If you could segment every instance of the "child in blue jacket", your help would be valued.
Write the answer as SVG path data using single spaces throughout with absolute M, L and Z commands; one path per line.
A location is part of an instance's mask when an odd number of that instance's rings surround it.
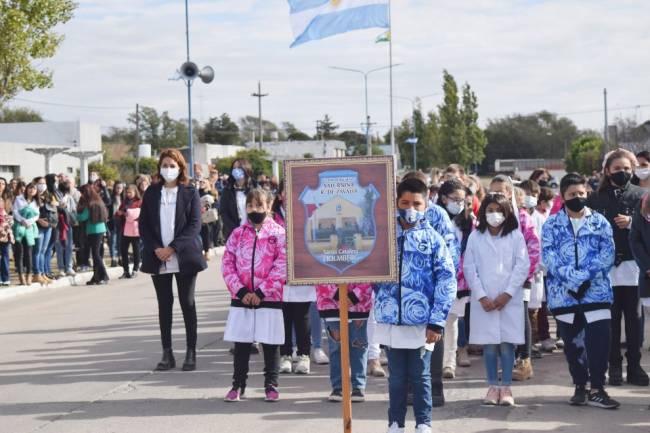
M 420 179 L 410 178 L 399 184 L 397 192 L 398 221 L 397 228 L 399 282 L 375 284 L 375 317 L 378 322 L 375 337 L 377 341 L 387 347 L 388 364 L 390 373 L 389 382 L 389 433 L 399 433 L 404 431 L 407 403 L 407 385 L 412 385 L 414 396 L 413 406 L 416 420 L 416 433 L 431 433 L 431 415 L 432 407 L 430 363 L 432 346 L 441 340 L 448 312 L 456 295 L 456 280 L 454 263 L 442 237 L 427 222 L 425 214 L 427 206 L 427 187 Z

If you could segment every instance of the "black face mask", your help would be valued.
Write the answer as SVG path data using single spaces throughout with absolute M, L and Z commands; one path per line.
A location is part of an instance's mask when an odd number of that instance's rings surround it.
M 267 213 L 263 212 L 250 212 L 248 213 L 247 214 L 248 220 L 257 225 L 261 224 L 265 219 L 267 215 Z
M 539 180 L 538 183 L 539 186 L 542 187 L 546 187 L 548 186 L 548 182 L 545 180 Z
M 565 202 L 565 206 L 570 210 L 574 212 L 580 212 L 586 207 L 587 199 L 583 197 L 576 197 L 574 198 L 569 200 Z
M 620 171 L 610 175 L 610 179 L 611 179 L 613 183 L 620 187 L 625 187 L 630 181 L 632 177 L 632 174 L 628 172 L 624 171 Z

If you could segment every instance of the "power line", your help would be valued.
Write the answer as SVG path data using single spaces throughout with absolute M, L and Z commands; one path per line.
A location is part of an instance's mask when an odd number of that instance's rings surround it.
M 106 106 L 95 106 L 81 105 L 60 103 L 43 101 L 32 100 L 20 98 L 13 98 L 12 100 L 29 103 L 45 105 L 52 106 L 56 106 L 74 108 L 94 109 L 103 110 L 122 110 L 131 109 L 134 107 L 128 107 Z

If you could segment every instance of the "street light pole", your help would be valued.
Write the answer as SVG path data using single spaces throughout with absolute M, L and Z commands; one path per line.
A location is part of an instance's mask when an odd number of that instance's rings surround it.
M 262 98 L 267 96 L 270 94 L 262 94 L 261 89 L 261 83 L 262 82 L 258 81 L 258 89 L 257 93 L 253 93 L 251 96 L 258 98 L 258 123 L 259 145 L 259 149 L 262 150 L 263 142 L 263 134 L 262 111 Z
M 379 71 L 387 69 L 392 69 L 390 65 L 366 71 L 355 69 L 343 67 L 331 66 L 328 68 L 332 69 L 350 72 L 358 73 L 363 75 L 364 82 L 365 96 L 365 117 L 366 121 L 365 126 L 365 130 L 367 150 L 367 155 L 372 157 L 372 148 L 370 132 L 370 127 L 371 125 L 369 112 L 368 91 L 368 76 L 373 73 Z M 402 65 L 403 64 L 393 64 L 392 68 Z

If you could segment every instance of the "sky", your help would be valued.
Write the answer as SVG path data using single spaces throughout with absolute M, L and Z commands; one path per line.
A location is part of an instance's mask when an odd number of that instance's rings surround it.
M 610 119 L 627 116 L 641 122 L 650 119 L 650 1 L 639 0 L 392 0 L 394 62 L 402 64 L 394 69 L 394 95 L 409 98 L 423 96 L 421 103 L 426 112 L 441 103 L 442 70 L 447 69 L 461 85 L 467 81 L 478 95 L 480 123 L 508 115 L 548 110 L 567 115 L 581 128 L 603 129 L 603 88 L 608 88 Z M 356 31 L 290 48 L 292 40 L 288 3 L 284 0 L 190 0 L 190 31 L 191 59 L 200 66 L 211 65 L 217 76 L 209 86 L 197 81 L 193 88 L 193 116 L 203 121 L 227 111 L 235 120 L 245 115 L 257 115 L 257 98 L 250 97 L 261 80 L 263 93 L 270 93 L 263 101 L 263 118 L 279 123 L 289 121 L 312 135 L 317 121 L 327 113 L 342 129 L 360 130 L 365 114 L 362 75 L 329 69 L 329 65 L 366 70 L 388 66 L 388 44 L 374 43 L 382 28 Z M 104 128 L 127 125 L 126 119 L 137 103 L 170 112 L 173 117 L 187 118 L 187 94 L 183 82 L 169 80 L 185 59 L 184 0 L 78 0 L 79 6 L 73 19 L 58 29 L 66 37 L 55 57 L 41 63 L 54 71 L 53 88 L 21 93 L 11 105 L 33 107 L 51 121 L 80 120 L 99 124 Z M 390 123 L 388 70 L 369 75 L 369 109 L 375 132 L 386 133 Z M 404 99 L 394 99 L 395 125 L 411 114 L 411 103 Z

